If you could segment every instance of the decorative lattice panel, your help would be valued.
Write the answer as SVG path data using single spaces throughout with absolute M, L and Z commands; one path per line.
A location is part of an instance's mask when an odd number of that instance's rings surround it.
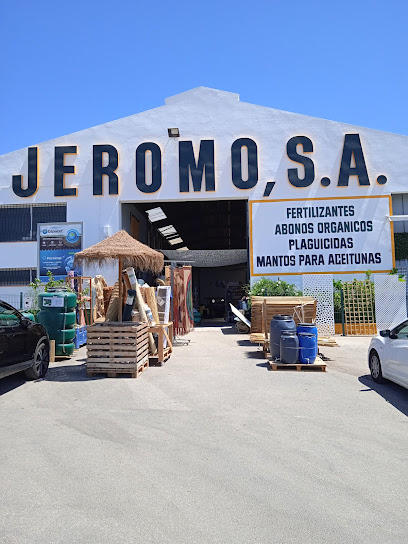
M 317 300 L 316 323 L 318 330 L 318 334 L 324 336 L 329 336 L 335 333 L 334 316 L 333 289 L 333 276 L 330 274 L 319 274 L 313 275 L 302 275 L 303 283 L 303 296 L 312 296 Z
M 391 329 L 403 321 L 407 319 L 406 292 L 406 281 L 399 281 L 398 275 L 380 275 L 378 274 L 373 276 L 374 280 L 375 302 L 375 308 L 377 331 L 387 329 Z
M 344 304 L 344 313 L 346 334 L 351 335 L 371 335 L 376 334 L 374 298 L 374 284 L 369 280 L 362 281 L 355 280 L 347 282 L 343 282 Z

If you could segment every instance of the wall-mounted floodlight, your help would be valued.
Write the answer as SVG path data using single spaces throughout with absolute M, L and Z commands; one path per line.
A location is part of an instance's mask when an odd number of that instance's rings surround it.
M 178 128 L 168 128 L 168 136 L 171 137 L 180 137 L 180 133 Z

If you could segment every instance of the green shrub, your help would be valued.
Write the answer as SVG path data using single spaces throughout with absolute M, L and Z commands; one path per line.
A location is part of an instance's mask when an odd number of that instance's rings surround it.
M 280 280 L 273 280 L 265 278 L 262 278 L 254 284 L 248 291 L 249 296 L 301 296 L 302 292 L 296 288 L 296 286 Z

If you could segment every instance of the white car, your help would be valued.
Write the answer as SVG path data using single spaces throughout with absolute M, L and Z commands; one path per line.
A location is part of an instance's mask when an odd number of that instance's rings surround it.
M 374 381 L 380 383 L 387 379 L 396 383 L 408 389 L 408 319 L 391 330 L 384 330 L 380 331 L 379 336 L 372 338 L 368 352 L 368 359 L 371 375 Z

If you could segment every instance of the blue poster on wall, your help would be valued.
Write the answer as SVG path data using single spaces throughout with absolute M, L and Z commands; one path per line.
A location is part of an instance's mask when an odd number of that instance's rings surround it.
M 38 224 L 38 244 L 39 248 L 38 271 L 38 276 L 41 281 L 48 281 L 47 272 L 51 271 L 55 279 L 64 279 L 68 276 L 68 272 L 73 271 L 75 276 L 80 275 L 81 271 L 79 267 L 75 267 L 74 262 L 74 258 L 76 253 L 82 250 L 83 223 L 55 223 L 53 224 Z

